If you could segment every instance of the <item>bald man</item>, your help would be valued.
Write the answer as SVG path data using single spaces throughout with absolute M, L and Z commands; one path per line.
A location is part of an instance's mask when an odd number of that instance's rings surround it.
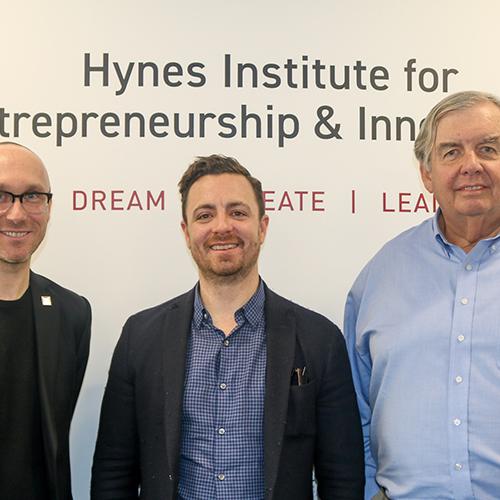
M 91 311 L 88 300 L 29 270 L 31 257 L 44 238 L 50 214 L 52 197 L 48 175 L 40 157 L 22 145 L 3 142 L 0 146 L 0 442 L 0 498 L 12 500 L 65 500 L 72 499 L 69 456 L 69 427 L 85 370 L 89 350 Z

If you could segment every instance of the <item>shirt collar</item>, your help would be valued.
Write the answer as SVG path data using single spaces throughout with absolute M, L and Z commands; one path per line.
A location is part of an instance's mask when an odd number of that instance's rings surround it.
M 260 278 L 258 287 L 256 291 L 244 306 L 237 310 L 235 314 L 242 313 L 248 322 L 254 327 L 260 322 L 264 315 L 265 293 L 263 281 Z M 193 321 L 197 328 L 200 328 L 203 321 L 210 317 L 209 312 L 204 308 L 199 289 L 199 281 L 195 288 L 194 306 L 193 313 Z
M 436 240 L 441 246 L 449 259 L 453 253 L 453 244 L 448 241 L 443 233 L 440 228 L 439 219 L 442 214 L 441 210 L 439 207 L 432 219 L 432 229 L 434 236 Z M 485 239 L 480 241 L 489 242 L 485 244 L 489 247 L 492 243 L 500 238 L 500 233 L 496 235 Z
M 440 208 L 438 208 L 432 219 L 432 229 L 434 237 L 440 245 L 449 259 L 452 254 L 450 243 L 446 239 L 440 228 L 439 221 L 442 212 Z

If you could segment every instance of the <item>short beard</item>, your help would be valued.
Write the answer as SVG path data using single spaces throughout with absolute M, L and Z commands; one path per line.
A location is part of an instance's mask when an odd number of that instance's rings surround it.
M 255 264 L 253 262 L 251 266 L 246 266 L 241 268 L 236 271 L 219 272 L 215 272 L 212 270 L 206 270 L 200 271 L 200 273 L 206 281 L 214 285 L 233 285 L 241 282 L 245 280 L 248 276 L 253 268 Z
M 230 269 L 218 271 L 216 272 L 213 268 L 203 268 L 198 267 L 200 275 L 208 282 L 214 285 L 218 285 L 222 286 L 233 285 L 243 282 L 257 265 L 259 254 L 260 256 L 260 246 L 251 260 L 236 270 Z

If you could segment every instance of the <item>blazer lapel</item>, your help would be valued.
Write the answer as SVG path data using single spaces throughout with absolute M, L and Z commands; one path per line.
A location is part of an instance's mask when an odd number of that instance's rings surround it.
M 266 498 L 272 498 L 272 493 L 277 476 L 287 412 L 291 375 L 296 343 L 295 336 L 295 317 L 293 311 L 275 294 L 266 287 L 266 303 L 265 307 L 266 319 L 267 362 L 266 377 L 266 386 L 264 420 L 264 462 Z
M 55 390 L 57 386 L 57 363 L 59 351 L 59 334 L 61 330 L 59 305 L 56 299 L 45 284 L 42 278 L 34 273 L 30 274 L 30 282 L 33 304 L 33 309 L 35 328 L 36 348 L 38 367 L 38 383 L 44 441 L 47 455 L 51 459 L 46 461 L 50 468 L 54 465 L 58 446 L 54 410 L 56 406 L 55 395 Z M 55 474 L 55 470 L 49 470 L 50 474 Z
M 177 483 L 177 475 L 180 445 L 181 421 L 183 401 L 185 370 L 185 361 L 193 311 L 194 291 L 193 289 L 172 304 L 166 314 L 163 330 L 163 365 L 162 369 L 165 394 L 164 421 L 165 425 L 166 445 L 169 473 Z

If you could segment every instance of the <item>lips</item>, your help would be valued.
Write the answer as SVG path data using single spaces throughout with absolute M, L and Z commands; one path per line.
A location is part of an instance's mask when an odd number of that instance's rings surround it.
M 21 238 L 25 236 L 30 232 L 26 231 L 0 231 L 0 233 L 8 237 L 13 238 Z
M 209 245 L 209 249 L 216 251 L 221 251 L 230 250 L 238 247 L 238 243 L 216 243 L 218 244 L 213 244 Z
M 464 185 L 457 188 L 457 191 L 460 191 L 470 193 L 479 192 L 485 189 L 486 189 L 487 186 L 483 185 L 473 184 L 467 184 L 469 185 Z

